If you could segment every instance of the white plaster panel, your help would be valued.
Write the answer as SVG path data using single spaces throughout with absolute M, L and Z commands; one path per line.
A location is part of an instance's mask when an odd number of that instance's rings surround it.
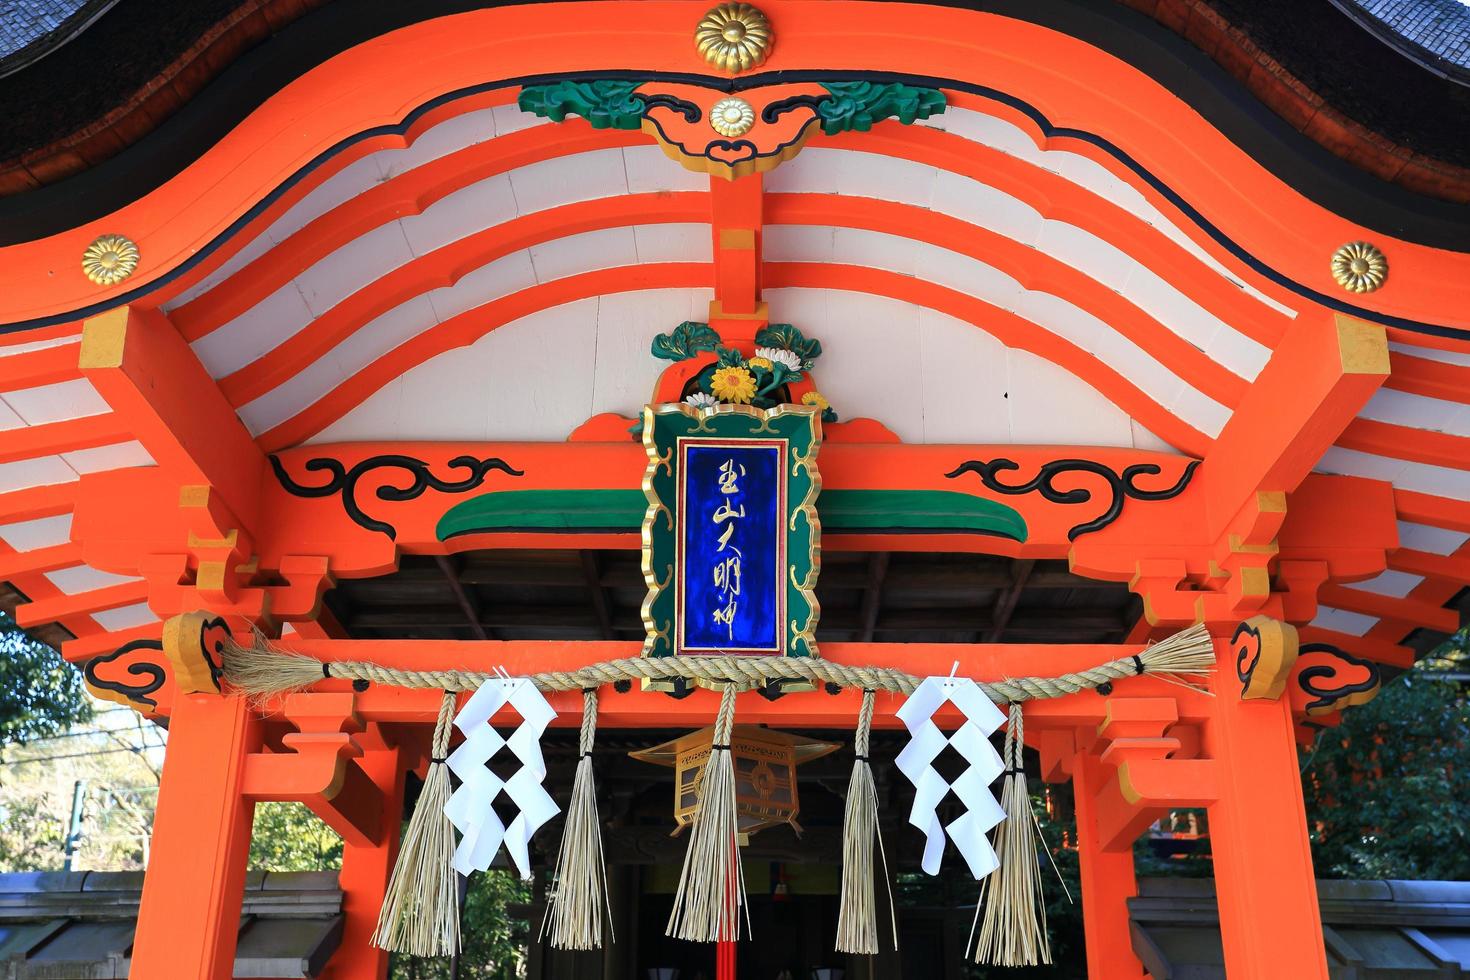
M 0 337 L 0 358 L 71 344 L 80 340 L 80 334 L 20 343 L 6 343 L 7 339 L 25 336 L 21 333 L 9 335 L 9 337 Z
M 1446 556 L 1452 555 L 1470 539 L 1470 534 L 1438 527 L 1403 521 L 1398 521 L 1400 547 Z
M 384 179 L 390 179 L 424 164 L 461 149 L 493 139 L 497 134 L 495 107 L 491 107 L 465 113 L 446 120 L 421 133 L 409 147 L 399 150 L 381 152 L 379 165 Z
M 390 351 L 434 326 L 439 322 L 428 296 L 417 296 L 384 313 L 365 324 L 331 350 L 327 358 L 335 364 L 342 378 L 350 377 Z
M 904 159 L 859 151 L 832 151 L 818 160 L 821 165 L 835 167 L 839 195 L 899 201 L 912 206 L 928 209 L 932 201 L 938 172 L 937 168 Z
M 252 435 L 256 436 L 287 420 L 317 401 L 327 392 L 345 380 L 345 376 L 333 359 L 329 357 L 312 363 L 275 388 L 239 408 L 237 413 Z
M 543 283 L 589 271 L 637 264 L 638 258 L 633 230 L 627 227 L 606 229 L 574 235 L 535 245 L 530 248 L 531 259 L 538 282 Z
M 1470 438 L 1470 406 L 1461 403 L 1411 394 L 1391 389 L 1379 389 L 1359 413 L 1364 418 L 1425 430 Z
M 539 125 L 554 124 L 548 120 L 533 113 L 523 111 L 513 103 L 493 107 L 492 114 L 497 135 L 502 136 Z
M 1158 436 L 1140 423 L 1136 419 L 1131 422 L 1134 449 L 1172 453 L 1179 453 L 1179 449 Z
M 1470 501 L 1470 472 L 1463 470 L 1387 458 L 1333 446 L 1324 456 L 1316 468 L 1324 472 L 1360 476 L 1393 482 L 1399 488 L 1453 499 Z
M 384 181 L 382 166 L 385 155 L 397 151 L 384 151 L 371 154 L 348 165 L 309 192 L 266 229 L 265 237 L 278 245 L 315 219 Z
M 1459 352 L 1418 346 L 1395 342 L 1389 342 L 1388 346 L 1391 351 L 1407 355 L 1466 367 L 1470 367 L 1470 352 Z
M 935 250 L 908 239 L 857 229 L 837 227 L 833 229 L 833 262 L 886 270 L 908 276 L 914 276 L 920 263 L 920 256 L 926 256 Z
M 156 465 L 155 461 L 139 441 L 129 441 L 61 454 L 61 458 L 76 472 L 83 475 L 123 468 Z
M 1049 218 L 1043 224 L 1040 236 L 1036 244 L 1041 251 L 1075 268 L 1082 270 L 1090 277 L 1116 291 L 1121 291 L 1132 269 L 1138 264 L 1125 252 L 1082 228 Z
M 1024 244 L 1035 246 L 1041 238 L 1044 222 L 1042 215 L 1029 205 L 997 189 L 962 176 L 946 171 L 936 175 L 931 209 L 990 230 Z
M 141 581 L 140 577 L 120 575 L 96 569 L 86 565 L 78 565 L 42 573 L 45 577 L 64 594 L 73 595 L 130 582 Z
M 1011 443 L 1010 403 L 1008 397 L 1008 350 L 999 340 L 969 323 L 931 309 L 919 310 L 921 360 L 920 390 L 923 405 L 924 441 L 930 443 L 1003 443 Z
M 792 192 L 838 194 L 839 176 L 835 156 L 842 151 L 808 147 L 792 160 L 787 161 L 763 177 L 763 187 L 766 192 Z
M 213 378 L 221 378 L 245 366 L 297 333 L 315 318 L 294 281 L 287 283 L 227 324 L 192 343 L 192 348 Z
M 1401 598 L 1407 597 L 1411 591 L 1424 581 L 1423 576 L 1391 570 L 1387 570 L 1372 579 L 1353 583 L 1347 587 L 1386 596 Z
M 0 431 L 22 428 L 26 426 L 25 420 L 5 403 L 0 397 Z
M 261 233 L 242 246 L 239 250 L 216 269 L 193 286 L 161 305 L 161 309 L 167 313 L 206 293 L 276 246 L 276 242 L 266 233 Z
M 296 284 L 309 309 L 318 317 L 357 291 L 410 261 L 413 253 L 399 223 L 395 221 L 369 231 L 312 265 L 297 277 Z
M 667 157 L 659 147 L 654 145 L 642 145 L 622 148 L 628 192 L 633 194 L 663 192 L 692 191 L 708 191 L 710 179 L 707 175 L 691 171 Z
M 710 225 L 701 223 L 641 224 L 633 226 L 637 262 L 642 263 L 675 262 L 713 262 L 713 239 Z
M 66 544 L 70 539 L 72 517 L 70 513 L 20 522 L 0 526 L 0 538 L 19 553 Z
M 1317 615 L 1312 621 L 1312 625 L 1322 628 L 1356 636 L 1362 636 L 1378 622 L 1377 618 L 1350 611 L 1319 605 Z
M 4 393 L 1 397 L 27 425 L 37 425 L 105 414 L 109 411 L 109 406 L 86 378 L 66 381 Z
M 597 304 L 592 403 L 591 413 L 615 412 L 625 416 L 636 416 L 652 397 L 656 382 L 669 363 L 652 357 L 649 350 L 654 336 L 671 330 L 682 321 L 706 321 L 713 291 L 706 289 L 663 289 L 604 295 L 598 298 Z
M 93 613 L 91 618 L 108 631 L 116 631 L 138 627 L 159 621 L 159 617 L 153 613 L 146 602 Z
M 833 259 L 835 229 L 829 226 L 793 225 L 772 225 L 764 228 L 762 235 L 763 259 L 768 262 L 790 262 L 794 261 L 829 262 Z
M 1026 351 L 1010 350 L 1007 355 L 1008 379 L 1007 386 L 1011 425 L 1011 441 L 1018 444 L 1069 444 L 1132 447 L 1133 437 L 1129 417 L 1094 389 L 1053 363 Z
M 593 151 L 540 161 L 509 172 L 519 214 L 527 214 L 575 202 L 625 195 L 628 191 L 621 149 L 614 148 Z
M 399 222 L 414 256 L 421 256 L 436 249 L 509 220 L 517 216 L 516 202 L 508 174 L 496 174 L 443 197 L 419 215 L 406 217 Z
M 529 251 L 521 250 L 502 257 L 465 275 L 454 284 L 431 291 L 427 296 L 440 322 L 444 321 L 496 299 L 535 285 L 536 279 Z
M 42 486 L 68 483 L 77 479 L 77 473 L 58 456 L 48 456 L 0 463 L 0 493 Z

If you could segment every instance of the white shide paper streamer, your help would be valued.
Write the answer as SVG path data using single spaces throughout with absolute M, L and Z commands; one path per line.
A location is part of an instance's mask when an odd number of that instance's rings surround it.
M 917 790 L 908 821 L 927 835 L 921 867 L 930 875 L 939 874 L 946 832 L 967 862 L 974 878 L 980 880 L 998 867 L 998 860 L 986 833 L 1005 819 L 1005 813 L 988 788 L 1005 766 L 987 737 L 1005 722 L 1005 716 L 971 679 L 951 676 L 926 678 L 896 713 L 910 733 L 911 739 L 897 757 L 896 765 Z M 931 765 L 947 744 L 956 748 L 969 765 L 951 785 Z M 945 703 L 954 703 L 967 719 L 952 735 L 944 735 L 931 718 Z M 935 808 L 952 789 L 966 811 L 945 827 L 941 824 Z
M 532 878 L 528 844 L 539 827 L 560 811 L 558 806 L 541 784 L 547 772 L 538 740 L 556 712 L 527 678 L 502 676 L 484 681 L 453 720 L 466 739 L 445 761 L 461 782 L 445 806 L 444 813 L 462 836 L 454 855 L 454 868 L 461 874 L 487 870 L 502 844 L 524 879 Z M 508 780 L 499 779 L 486 764 L 503 748 L 510 748 L 522 765 Z M 507 703 L 523 718 L 508 740 L 502 737 L 488 722 Z M 518 809 L 508 826 L 498 818 L 491 804 L 502 791 Z

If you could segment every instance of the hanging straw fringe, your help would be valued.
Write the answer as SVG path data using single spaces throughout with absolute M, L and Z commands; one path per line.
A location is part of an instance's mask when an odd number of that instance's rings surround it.
M 734 716 L 736 685 L 725 685 L 714 728 L 712 746 L 698 785 L 699 806 L 694 815 L 691 835 L 666 934 L 689 941 L 710 942 L 737 939 L 740 911 L 745 905 L 745 888 L 738 850 L 738 821 L 735 798 L 734 771 L 730 748 Z
M 420 956 L 449 956 L 458 952 L 460 943 L 458 882 L 451 863 L 455 846 L 453 827 L 443 812 L 451 791 L 449 770 L 445 763 L 456 705 L 456 695 L 447 691 L 442 699 L 432 743 L 431 757 L 424 785 L 404 835 L 371 943 L 378 948 Z
M 994 844 L 1000 867 L 982 882 L 980 902 L 985 907 L 975 954 L 975 963 L 1005 966 L 1029 966 L 1052 963 L 1046 924 L 1046 915 L 1034 822 L 1024 770 L 1022 706 L 1014 702 L 1009 709 L 1009 720 L 1004 749 L 1005 770 L 1001 804 L 1007 815 L 997 830 Z
M 579 690 L 619 681 L 683 679 L 713 683 L 761 686 L 773 679 L 791 679 L 910 694 L 923 679 L 893 668 L 850 666 L 810 657 L 688 657 L 627 658 L 590 665 L 576 670 L 535 673 L 527 678 L 541 691 Z M 405 670 L 362 661 L 323 661 L 275 648 L 262 641 L 246 648 L 227 640 L 223 654 L 225 675 L 237 691 L 261 700 L 306 688 L 326 677 L 414 688 L 441 688 L 454 691 L 474 690 L 496 675 L 481 671 L 453 670 Z M 1202 674 L 1215 665 L 1213 645 L 1207 630 L 1201 625 L 1184 630 L 1134 655 L 1056 677 L 1022 677 L 980 683 L 982 690 L 997 704 L 1063 696 L 1146 673 L 1156 676 Z
M 884 851 L 878 824 L 878 804 L 869 758 L 870 729 L 875 703 L 875 690 L 864 690 L 854 741 L 855 759 L 846 804 L 843 834 L 843 858 L 840 908 L 835 949 L 848 954 L 875 954 L 879 951 L 877 931 L 874 882 L 873 841 L 877 840 L 888 896 L 894 948 L 898 949 L 896 919 Z
M 602 919 L 606 907 L 611 930 L 611 911 L 608 903 L 605 862 L 592 765 L 598 705 L 597 688 L 589 688 L 583 691 L 584 701 L 580 741 L 580 753 L 555 870 L 554 881 L 541 931 L 543 938 L 549 932 L 551 945 L 556 949 L 589 950 L 602 948 Z

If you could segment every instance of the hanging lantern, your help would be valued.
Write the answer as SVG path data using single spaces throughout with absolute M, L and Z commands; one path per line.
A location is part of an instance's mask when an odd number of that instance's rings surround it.
M 840 744 L 810 739 L 757 726 L 734 726 L 729 743 L 735 775 L 735 794 L 739 833 L 747 835 L 785 822 L 800 832 L 796 819 L 799 809 L 796 766 L 838 750 Z M 712 748 L 714 728 L 708 727 L 651 748 L 629 753 L 633 759 L 676 768 L 675 803 L 676 834 L 691 823 L 698 808 L 699 781 Z

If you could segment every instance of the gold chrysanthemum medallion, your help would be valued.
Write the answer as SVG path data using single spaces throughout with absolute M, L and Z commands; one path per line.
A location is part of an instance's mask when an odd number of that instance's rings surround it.
M 82 269 L 87 278 L 96 285 L 109 286 L 125 280 L 136 269 L 139 259 L 139 251 L 135 243 L 122 235 L 103 235 L 88 246 L 82 257 Z
M 1382 286 L 1388 274 L 1388 264 L 1385 255 L 1376 247 L 1370 243 L 1358 241 L 1342 245 L 1332 256 L 1331 269 L 1334 279 L 1346 290 L 1357 293 L 1372 292 Z
M 712 128 L 721 135 L 728 137 L 736 137 L 746 134 L 752 127 L 755 120 L 754 110 L 748 102 L 737 97 L 728 97 L 717 102 L 711 109 L 709 121 Z
M 730 2 L 721 4 L 707 12 L 696 27 L 695 38 L 698 51 L 714 67 L 733 74 L 759 66 L 768 56 L 774 39 L 768 19 L 760 10 L 746 3 Z

